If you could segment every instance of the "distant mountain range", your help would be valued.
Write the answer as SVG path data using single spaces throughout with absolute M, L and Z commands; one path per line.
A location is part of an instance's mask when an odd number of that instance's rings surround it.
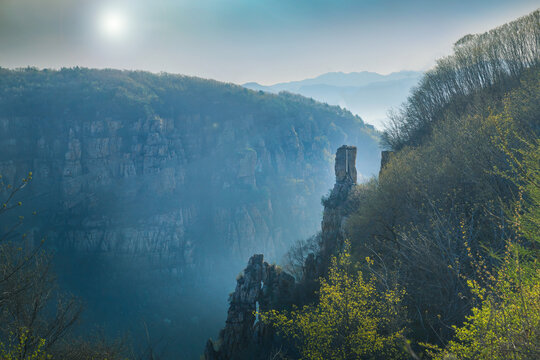
M 246 88 L 273 93 L 284 91 L 300 94 L 331 105 L 338 105 L 362 117 L 365 122 L 375 125 L 379 129 L 383 128 L 383 123 L 387 118 L 387 113 L 391 108 L 395 108 L 405 101 L 411 88 L 417 84 L 423 73 L 416 71 L 402 71 L 384 75 L 373 72 L 364 71 L 351 73 L 335 72 L 326 73 L 314 78 L 266 86 L 253 82 L 242 84 Z

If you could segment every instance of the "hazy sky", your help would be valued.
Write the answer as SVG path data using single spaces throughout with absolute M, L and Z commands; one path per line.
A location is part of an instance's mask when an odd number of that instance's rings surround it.
M 0 66 L 11 68 L 29 66 L 60 68 L 66 66 L 104 67 L 172 72 L 239 83 L 255 81 L 265 84 L 301 79 L 332 71 L 352 72 L 365 70 L 386 73 L 402 70 L 425 70 L 433 65 L 435 59 L 449 53 L 453 42 L 467 33 L 481 32 L 535 10 L 540 5 L 537 0 L 235 0 L 0 0 Z

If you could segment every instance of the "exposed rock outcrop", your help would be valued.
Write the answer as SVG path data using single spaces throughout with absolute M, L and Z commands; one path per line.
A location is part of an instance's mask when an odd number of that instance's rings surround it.
M 337 149 L 335 163 L 335 168 L 336 184 L 355 184 L 357 180 L 356 160 L 357 148 L 354 146 L 350 146 L 344 145 Z
M 235 291 L 230 297 L 228 314 L 225 327 L 220 333 L 217 342 L 209 340 L 204 353 L 204 360 L 216 360 L 265 359 L 264 352 L 279 345 L 272 328 L 258 321 L 255 314 L 257 310 L 262 312 L 274 309 L 278 310 L 289 307 L 293 304 L 299 305 L 312 297 L 319 278 L 325 275 L 331 256 L 342 248 L 345 238 L 345 223 L 352 207 L 348 206 L 350 193 L 356 184 L 356 147 L 344 145 L 337 150 L 335 161 L 336 183 L 329 197 L 324 202 L 324 212 L 321 227 L 321 250 L 316 254 L 309 254 L 305 262 L 305 273 L 299 284 L 294 278 L 274 265 L 268 265 L 263 259 L 263 255 L 252 255 L 246 268 L 238 279 Z
M 316 258 L 316 265 L 306 264 L 312 267 L 316 270 L 314 274 L 306 273 L 306 280 L 310 279 L 314 280 L 319 277 L 325 275 L 327 269 L 331 258 L 338 250 L 342 248 L 345 238 L 345 223 L 348 217 L 349 213 L 353 210 L 349 203 L 349 198 L 351 190 L 356 184 L 356 175 L 357 173 L 355 164 L 357 148 L 353 146 L 348 146 L 344 145 L 337 150 L 335 168 L 336 182 L 328 198 L 323 200 L 324 207 L 323 218 L 321 226 L 321 248 L 319 253 Z M 312 261 L 308 258 L 308 262 Z
M 225 328 L 220 332 L 218 342 L 214 344 L 213 340 L 208 340 L 204 355 L 206 360 L 247 359 L 255 353 L 257 348 L 261 349 L 272 342 L 273 330 L 258 320 L 257 310 L 263 312 L 272 309 L 281 309 L 289 306 L 293 303 L 295 290 L 295 279 L 275 265 L 270 265 L 263 260 L 263 255 L 258 254 L 251 257 L 247 266 L 237 280 L 236 290 L 231 295 L 229 301 L 230 303 Z
M 29 215 L 36 209 L 38 216 L 25 216 L 25 229 L 32 227 L 40 230 L 56 253 L 55 259 L 61 268 L 63 287 L 88 299 L 87 315 L 94 320 L 93 308 L 112 326 L 123 326 L 141 314 L 161 332 L 163 317 L 185 331 L 174 342 L 199 351 L 209 331 L 216 331 L 222 320 L 215 313 L 226 308 L 226 295 L 236 273 L 254 253 L 265 253 L 265 259 L 279 260 L 292 241 L 310 236 L 320 225 L 320 196 L 333 182 L 327 154 L 346 141 L 363 144 L 359 150 L 368 161 L 362 168 L 366 175 L 377 170 L 377 142 L 372 128 L 348 112 L 290 94 L 272 95 L 254 92 L 231 84 L 167 74 L 158 75 L 141 72 L 81 69 L 43 70 L 29 69 L 14 71 L 0 68 L 0 173 L 6 183 L 15 183 L 32 170 L 34 179 L 25 189 L 20 215 Z M 120 286 L 134 291 L 128 299 L 117 294 Z M 211 296 L 205 309 L 199 308 L 200 298 Z M 196 332 L 200 346 L 191 344 Z M 203 334 L 204 327 L 215 327 Z M 116 304 L 120 311 L 109 310 Z M 123 314 L 127 320 L 114 317 Z M 187 321 L 191 326 L 179 326 Z
M 393 151 L 385 150 L 381 152 L 381 163 L 379 172 L 379 176 L 380 176 L 383 170 L 389 162 L 391 157 L 393 153 Z

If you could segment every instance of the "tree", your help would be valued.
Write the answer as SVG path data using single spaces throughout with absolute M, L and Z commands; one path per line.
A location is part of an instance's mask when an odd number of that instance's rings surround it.
M 6 184 L 0 174 L 0 219 L 4 228 L 0 227 L 0 360 L 45 360 L 53 358 L 57 360 L 124 360 L 128 358 L 137 359 L 156 359 L 151 341 L 139 355 L 134 355 L 131 346 L 125 337 L 110 339 L 103 334 L 89 335 L 75 339 L 70 332 L 78 321 L 82 311 L 82 303 L 73 296 L 65 294 L 58 290 L 54 274 L 51 270 L 52 255 L 43 248 L 44 238 L 36 244 L 25 234 L 17 233 L 24 221 L 23 216 L 8 217 L 24 204 L 16 199 L 18 193 L 25 188 L 32 179 L 31 171 L 17 186 Z
M 433 125 L 442 119 L 444 113 L 464 114 L 468 112 L 467 104 L 470 97 L 483 89 L 496 93 L 504 92 L 510 83 L 517 84 L 524 71 L 540 66 L 540 48 L 538 40 L 540 36 L 540 10 L 536 10 L 528 15 L 484 33 L 476 35 L 467 35 L 456 42 L 453 54 L 437 61 L 437 66 L 426 73 L 400 109 L 390 115 L 391 120 L 383 135 L 383 141 L 387 147 L 397 150 L 409 145 L 417 146 L 425 140 L 431 132 Z
M 479 306 L 473 308 L 472 313 L 466 320 L 463 326 L 455 327 L 456 333 L 454 338 L 447 346 L 444 351 L 430 353 L 436 359 L 480 359 L 490 360 L 517 359 L 540 359 L 540 270 L 536 260 L 524 258 L 517 244 L 510 244 L 502 267 L 491 277 L 488 285 L 482 285 L 474 280 L 469 282 L 471 289 L 480 302 Z
M 432 346 L 430 354 L 436 359 L 540 359 L 540 268 L 538 264 L 538 245 L 540 229 L 540 144 L 537 139 L 527 140 L 525 135 L 519 135 L 512 128 L 513 122 L 509 113 L 504 113 L 492 116 L 500 123 L 499 130 L 499 145 L 508 158 L 511 165 L 511 171 L 500 174 L 514 181 L 519 191 L 516 201 L 508 215 L 516 230 L 515 239 L 509 239 L 500 267 L 492 272 L 481 259 L 475 262 L 479 280 L 469 280 L 469 286 L 480 304 L 472 309 L 472 313 L 461 327 L 454 327 L 456 333 L 454 338 L 443 351 Z M 520 143 L 519 149 L 513 148 L 511 143 Z
M 327 279 L 321 279 L 321 284 L 318 304 L 305 306 L 301 309 L 280 312 L 275 310 L 262 314 L 262 320 L 274 325 L 278 333 L 293 341 L 303 359 L 384 359 L 403 358 L 403 353 L 400 344 L 404 330 L 399 321 L 399 310 L 402 293 L 396 290 L 389 290 L 382 293 L 378 292 L 373 278 L 365 282 L 362 272 L 352 270 L 353 266 L 350 255 L 350 244 L 347 243 L 344 251 L 338 258 L 334 257 Z
M 28 351 L 27 347 L 29 338 L 28 337 L 28 330 L 23 330 L 20 334 L 18 338 L 12 335 L 7 347 L 2 343 L 0 343 L 0 360 L 45 360 L 52 359 L 52 356 L 48 354 L 44 351 L 45 341 L 44 339 L 40 339 L 40 340 L 33 350 Z
M 320 232 L 304 240 L 299 240 L 292 245 L 284 257 L 284 266 L 285 270 L 294 276 L 297 280 L 301 280 L 304 278 L 306 270 L 306 260 L 309 254 L 316 254 L 320 249 L 321 235 Z
M 42 249 L 44 239 L 36 244 L 27 238 L 26 234 L 18 234 L 17 229 L 23 224 L 23 217 L 18 215 L 14 221 L 9 220 L 8 214 L 23 206 L 21 202 L 15 200 L 17 193 L 23 189 L 32 179 L 31 171 L 21 182 L 17 187 L 0 181 L 0 193 L 2 197 L 0 215 L 8 225 L 0 236 L 0 324 L 0 343 L 3 341 L 13 345 L 12 350 L 4 349 L 4 356 L 8 358 L 14 354 L 21 359 L 37 354 L 41 356 L 55 346 L 59 340 L 63 339 L 78 319 L 82 309 L 80 302 L 72 296 L 65 296 L 57 291 L 54 277 L 50 271 L 51 263 L 51 256 Z

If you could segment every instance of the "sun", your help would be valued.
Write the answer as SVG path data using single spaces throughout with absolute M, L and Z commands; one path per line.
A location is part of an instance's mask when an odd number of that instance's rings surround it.
M 116 10 L 109 10 L 102 13 L 99 20 L 99 25 L 102 35 L 108 38 L 113 39 L 117 39 L 121 38 L 125 35 L 127 28 L 127 23 L 125 15 L 120 12 Z

